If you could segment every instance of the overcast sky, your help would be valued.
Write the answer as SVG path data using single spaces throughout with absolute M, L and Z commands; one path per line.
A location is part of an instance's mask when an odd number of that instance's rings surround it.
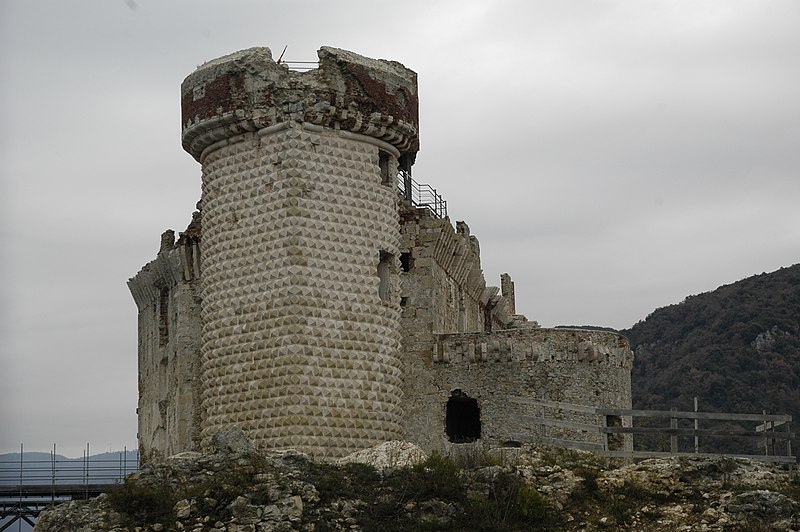
M 742 278 L 797 263 L 800 245 L 800 1 L 614 1 L 315 1 L 95 0 L 73 1 L 1 0 L 0 13 L 0 452 L 50 449 L 55 441 L 61 453 L 78 457 L 88 441 L 95 452 L 136 446 L 136 308 L 124 282 L 155 256 L 163 229 L 184 230 L 200 194 L 200 166 L 180 148 L 180 82 L 202 62 L 246 47 L 265 46 L 291 60 L 315 60 L 318 47 L 329 44 L 371 57 L 398 60 L 419 75 L 421 148 L 414 170 L 416 180 L 433 184 L 448 202 L 451 220 L 465 220 L 480 240 L 486 281 L 497 286 L 501 272 L 509 272 L 516 283 L 518 311 L 545 326 L 587 324 L 626 328 L 659 308 Z

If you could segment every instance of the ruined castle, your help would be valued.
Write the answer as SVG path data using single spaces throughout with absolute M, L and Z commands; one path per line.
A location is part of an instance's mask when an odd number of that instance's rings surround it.
M 535 436 L 541 428 L 531 422 L 529 399 L 630 409 L 632 355 L 626 338 L 612 332 L 544 328 L 516 313 L 513 281 L 503 274 L 500 287 L 487 286 L 481 267 L 479 242 L 464 221 L 451 224 L 440 194 L 412 179 L 412 169 L 419 146 L 417 75 L 397 62 L 369 59 L 344 50 L 322 47 L 317 68 L 298 73 L 273 60 L 270 49 L 255 47 L 202 64 L 182 83 L 182 147 L 202 165 L 202 196 L 189 226 L 175 238 L 173 230 L 162 234 L 159 254 L 127 283 L 138 308 L 138 438 L 143 457 L 197 449 L 217 431 L 238 426 L 263 448 L 295 448 L 316 456 L 337 457 L 389 440 L 406 439 L 430 450 L 476 441 L 491 445 L 515 445 L 523 434 Z

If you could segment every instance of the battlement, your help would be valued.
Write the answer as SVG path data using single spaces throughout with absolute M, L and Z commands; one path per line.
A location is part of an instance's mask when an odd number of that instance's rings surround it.
M 436 346 L 433 356 L 433 363 L 454 364 L 465 364 L 485 362 L 537 362 L 560 361 L 577 362 L 630 369 L 633 361 L 633 355 L 628 341 L 624 336 L 611 332 L 576 329 L 523 328 L 498 331 L 448 334 L 437 334 Z
M 184 149 L 200 162 L 207 147 L 247 132 L 253 132 L 290 121 L 303 122 L 373 137 L 392 145 L 402 154 L 414 154 L 419 150 L 418 131 L 418 101 L 416 73 L 393 61 L 370 59 L 351 52 L 323 46 L 318 52 L 319 67 L 302 72 L 292 71 L 285 65 L 274 61 L 269 48 L 251 48 L 207 62 L 186 78 L 181 87 L 182 125 L 182 141 Z
M 174 231 L 170 230 L 165 231 L 161 237 L 161 248 L 156 258 L 148 263 L 133 277 L 127 283 L 134 300 L 140 310 L 154 304 L 161 296 L 162 289 L 171 289 L 180 283 L 194 282 L 200 278 L 200 262 L 199 235 L 192 234 L 188 228 L 186 233 L 180 233 L 180 239 L 176 243 Z M 199 213 L 195 213 L 195 218 L 199 218 Z

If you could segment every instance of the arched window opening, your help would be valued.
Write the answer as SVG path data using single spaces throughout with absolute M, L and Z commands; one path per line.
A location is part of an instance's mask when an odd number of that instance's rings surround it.
M 481 436 L 481 429 L 480 410 L 476 399 L 469 397 L 459 389 L 455 389 L 452 393 L 447 403 L 445 423 L 446 433 L 450 442 L 455 443 L 467 443 L 477 441 Z

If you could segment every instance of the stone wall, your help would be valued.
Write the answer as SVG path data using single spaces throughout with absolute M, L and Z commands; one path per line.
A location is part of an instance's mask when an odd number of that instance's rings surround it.
M 201 422 L 200 399 L 202 388 L 200 380 L 200 355 L 199 234 L 191 232 L 192 226 L 177 243 L 173 244 L 174 234 L 171 230 L 164 234 L 160 251 L 156 259 L 147 264 L 128 284 L 138 308 L 138 432 L 140 451 L 145 461 L 155 455 L 168 455 L 187 450 L 195 450 L 199 447 Z
M 414 423 L 407 425 L 408 439 L 428 449 L 442 449 L 452 444 L 444 428 L 447 404 L 454 393 L 476 400 L 480 414 L 481 428 L 480 440 L 485 444 L 498 445 L 513 439 L 519 433 L 602 443 L 602 435 L 550 428 L 545 435 L 537 424 L 524 420 L 523 416 L 539 416 L 595 424 L 603 423 L 599 416 L 547 409 L 535 409 L 514 398 L 530 398 L 584 405 L 623 408 L 631 408 L 630 373 L 633 356 L 626 338 L 614 333 L 582 330 L 526 328 L 491 332 L 436 335 L 430 360 L 423 369 L 430 374 L 425 388 L 418 388 L 419 393 L 407 396 L 407 410 L 415 413 Z
M 400 274 L 401 290 L 403 301 L 403 319 L 410 335 L 414 331 L 440 332 L 479 331 L 484 330 L 484 317 L 480 300 L 486 285 L 480 265 L 479 247 L 477 239 L 466 232 L 456 233 L 448 219 L 433 218 L 427 209 L 407 209 L 401 209 L 401 229 L 400 244 L 401 252 L 408 255 L 408 269 Z
M 465 222 L 457 222 L 455 229 L 448 220 L 433 217 L 428 209 L 416 208 L 400 203 L 401 228 L 400 249 L 405 256 L 400 276 L 402 314 L 401 325 L 404 392 L 405 430 L 406 438 L 417 443 L 416 436 L 422 436 L 421 426 L 435 431 L 422 437 L 427 448 L 438 448 L 431 436 L 443 432 L 439 416 L 432 416 L 430 408 L 443 385 L 433 363 L 436 356 L 436 343 L 438 335 L 445 333 L 476 333 L 523 325 L 535 327 L 535 322 L 526 323 L 525 317 L 512 315 L 508 312 L 515 305 L 504 298 L 498 287 L 487 287 L 481 267 L 479 243 Z

